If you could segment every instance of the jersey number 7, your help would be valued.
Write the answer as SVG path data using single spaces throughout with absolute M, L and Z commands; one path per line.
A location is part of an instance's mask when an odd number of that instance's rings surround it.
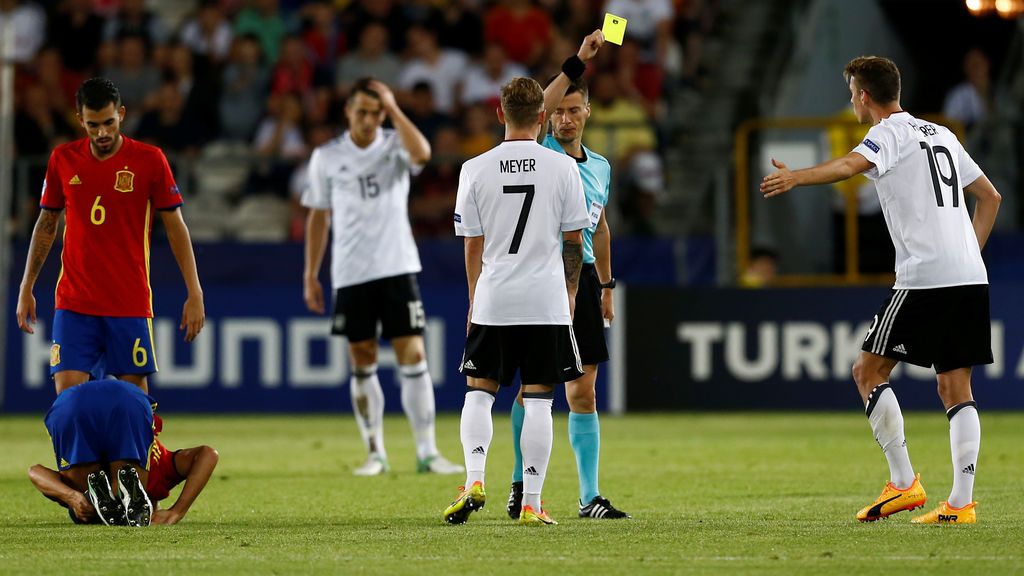
M 535 190 L 535 185 L 507 185 L 503 187 L 503 194 L 526 194 L 511 244 L 509 250 L 508 254 L 517 254 L 519 250 L 531 208 Z

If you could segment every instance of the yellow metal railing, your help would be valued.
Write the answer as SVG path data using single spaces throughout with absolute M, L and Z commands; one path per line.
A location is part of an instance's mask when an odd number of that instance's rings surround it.
M 750 224 L 751 218 L 750 195 L 750 135 L 756 132 L 766 130 L 804 130 L 841 131 L 845 137 L 843 154 L 853 149 L 863 138 L 868 126 L 859 123 L 851 116 L 830 117 L 778 118 L 757 118 L 746 120 L 736 129 L 734 142 L 735 166 L 735 235 L 737 278 L 741 277 L 750 263 Z M 845 198 L 845 269 L 842 274 L 778 274 L 771 285 L 783 287 L 891 284 L 894 280 L 894 274 L 862 274 L 859 269 L 860 260 L 858 218 L 858 200 L 855 186 L 847 186 L 837 183 Z M 940 116 L 922 116 L 922 118 L 944 125 L 963 139 L 963 127 L 959 122 Z

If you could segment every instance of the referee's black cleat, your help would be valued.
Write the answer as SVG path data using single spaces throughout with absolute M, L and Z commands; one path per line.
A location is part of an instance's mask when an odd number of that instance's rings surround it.
M 125 465 L 118 472 L 118 483 L 121 500 L 125 511 L 128 525 L 134 527 L 149 526 L 151 522 L 152 510 L 152 505 L 135 468 L 130 465 Z
M 595 496 L 590 503 L 585 506 L 581 504 L 578 515 L 582 518 L 609 519 L 616 519 L 631 518 L 630 515 L 617 509 L 606 499 L 600 496 Z
M 523 481 L 513 481 L 511 487 L 509 497 L 506 509 L 508 514 L 511 519 L 516 520 L 520 519 L 523 499 Z
M 87 496 L 104 525 L 128 525 L 128 520 L 121 502 L 112 495 L 111 488 L 105 471 L 101 470 L 90 474 L 87 478 Z

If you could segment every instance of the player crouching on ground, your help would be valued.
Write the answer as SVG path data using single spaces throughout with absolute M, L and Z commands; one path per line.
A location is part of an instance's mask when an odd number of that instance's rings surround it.
M 115 525 L 175 524 L 182 518 L 210 478 L 218 460 L 217 451 L 207 445 L 171 452 L 156 439 L 162 428 L 161 419 L 153 415 L 149 399 L 134 386 L 121 381 L 108 380 L 89 382 L 60 395 L 45 419 L 53 442 L 58 471 L 36 464 L 27 471 L 33 484 L 44 495 L 69 509 L 69 515 L 74 523 L 100 523 Z M 175 504 L 166 510 L 156 510 L 156 502 L 169 496 L 169 491 L 183 481 L 185 485 Z M 149 463 L 148 471 L 138 466 L 143 457 Z M 108 479 L 115 477 L 115 489 L 111 488 Z M 115 408 L 104 413 L 104 403 Z M 144 411 L 141 407 L 142 399 L 147 400 Z M 123 434 L 107 433 L 113 429 Z

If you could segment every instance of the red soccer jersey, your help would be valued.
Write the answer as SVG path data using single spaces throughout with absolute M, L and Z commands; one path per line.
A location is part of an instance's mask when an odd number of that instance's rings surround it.
M 88 138 L 57 146 L 50 155 L 40 206 L 45 209 L 66 209 L 66 224 L 62 254 L 62 269 L 56 291 L 56 308 L 94 316 L 121 317 L 153 317 L 149 276 L 150 234 L 155 210 L 174 209 L 183 202 L 164 154 L 159 148 L 124 137 L 121 148 L 112 156 L 102 161 L 92 155 Z
M 185 479 L 178 472 L 174 462 L 175 453 L 168 450 L 157 438 L 162 429 L 162 420 L 154 414 L 154 440 L 149 453 L 148 476 L 146 484 L 146 491 L 152 501 L 156 502 L 167 498 L 172 489 Z

